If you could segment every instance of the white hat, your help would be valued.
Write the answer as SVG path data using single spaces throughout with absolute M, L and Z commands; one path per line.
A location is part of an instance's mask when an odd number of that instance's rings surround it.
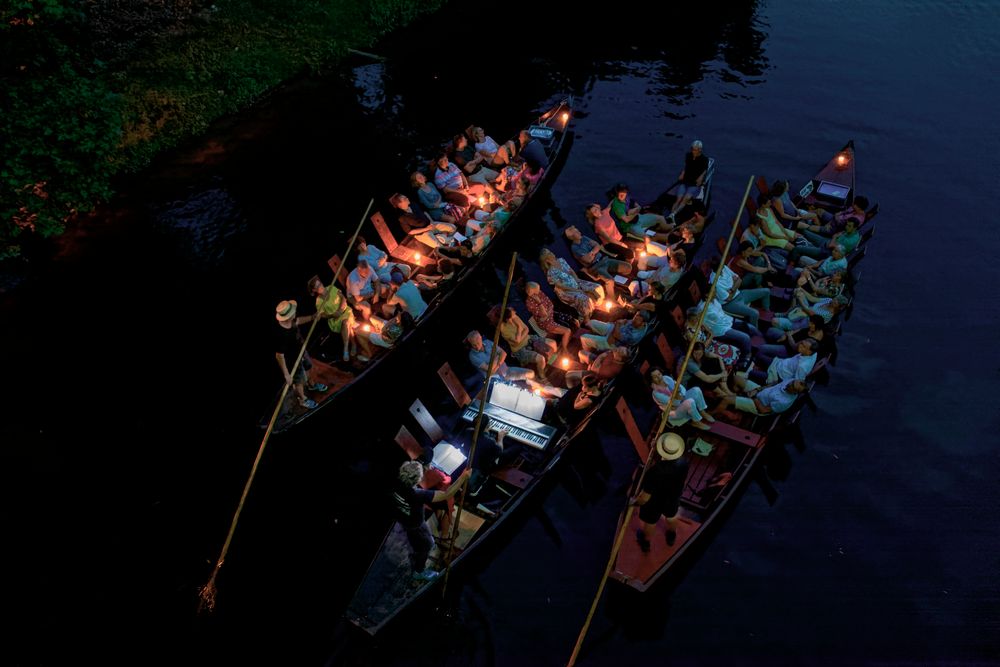
M 669 461 L 680 458 L 684 454 L 685 448 L 685 443 L 683 438 L 676 433 L 671 432 L 661 434 L 656 441 L 656 450 L 662 460 Z
M 283 300 L 277 305 L 275 317 L 277 321 L 281 322 L 288 321 L 296 316 L 297 302 L 294 300 Z

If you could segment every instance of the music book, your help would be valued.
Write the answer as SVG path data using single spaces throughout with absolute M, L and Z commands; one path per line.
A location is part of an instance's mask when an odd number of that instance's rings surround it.
M 449 443 L 442 441 L 434 447 L 431 465 L 437 468 L 446 474 L 452 475 L 457 467 L 466 461 L 467 457 L 460 450 Z
M 453 237 L 457 243 L 462 243 L 468 238 L 459 232 L 454 232 Z

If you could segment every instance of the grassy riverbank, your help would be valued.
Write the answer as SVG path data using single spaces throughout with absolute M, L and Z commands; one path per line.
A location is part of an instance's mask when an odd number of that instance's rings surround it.
M 351 48 L 364 49 L 387 32 L 443 5 L 445 0 L 206 0 L 93 0 L 82 5 L 71 0 L 13 0 L 0 9 L 0 143 L 6 147 L 0 162 L 0 258 L 17 256 L 22 233 L 50 236 L 61 233 L 67 220 L 111 196 L 110 181 L 117 173 L 142 170 L 155 155 L 203 132 L 213 120 L 247 108 L 278 84 L 303 71 L 323 71 L 335 65 Z

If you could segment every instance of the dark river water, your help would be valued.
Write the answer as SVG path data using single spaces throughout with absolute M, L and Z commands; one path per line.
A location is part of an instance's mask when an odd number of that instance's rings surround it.
M 389 522 L 381 498 L 399 452 L 366 427 L 409 390 L 410 375 L 339 414 L 324 414 L 268 447 L 219 582 L 219 605 L 213 616 L 196 615 L 197 590 L 208 578 L 259 444 L 257 423 L 279 383 L 267 334 L 276 301 L 304 297 L 305 281 L 343 246 L 370 198 L 402 187 L 412 156 L 474 121 L 505 136 L 534 111 L 567 90 L 577 95 L 576 139 L 545 216 L 582 221 L 582 207 L 621 179 L 647 201 L 675 179 L 688 143 L 698 137 L 718 163 L 712 202 L 720 220 L 731 219 L 750 174 L 802 182 L 849 138 L 857 143 L 858 189 L 882 206 L 852 318 L 847 322 L 832 380 L 815 394 L 819 412 L 803 414 L 801 442 L 773 451 L 729 518 L 681 577 L 639 599 L 610 590 L 595 615 L 579 664 L 788 665 L 899 664 L 1000 664 L 1000 441 L 998 437 L 1000 236 L 994 218 L 1000 190 L 1000 3 L 804 0 L 688 10 L 661 21 L 640 4 L 571 11 L 575 23 L 562 27 L 555 4 L 525 5 L 518 20 L 483 20 L 480 5 L 453 7 L 373 46 L 386 62 L 363 60 L 322 80 L 298 81 L 122 186 L 121 197 L 57 246 L 38 249 L 20 285 L 2 294 L 2 515 L 6 664 L 238 664 L 560 665 L 568 659 L 603 570 L 636 455 L 610 417 L 582 440 L 492 555 L 463 574 L 457 612 L 444 620 L 428 606 L 402 618 L 374 641 L 363 641 L 339 623 L 340 616 Z

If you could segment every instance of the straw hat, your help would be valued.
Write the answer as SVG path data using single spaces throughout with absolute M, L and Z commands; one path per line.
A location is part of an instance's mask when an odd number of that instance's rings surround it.
M 679 458 L 684 454 L 685 446 L 683 438 L 674 432 L 661 434 L 656 441 L 656 449 L 658 454 L 663 460 L 668 461 L 674 460 Z
M 283 300 L 277 305 L 275 317 L 277 321 L 284 322 L 294 318 L 296 316 L 297 302 L 294 300 Z

